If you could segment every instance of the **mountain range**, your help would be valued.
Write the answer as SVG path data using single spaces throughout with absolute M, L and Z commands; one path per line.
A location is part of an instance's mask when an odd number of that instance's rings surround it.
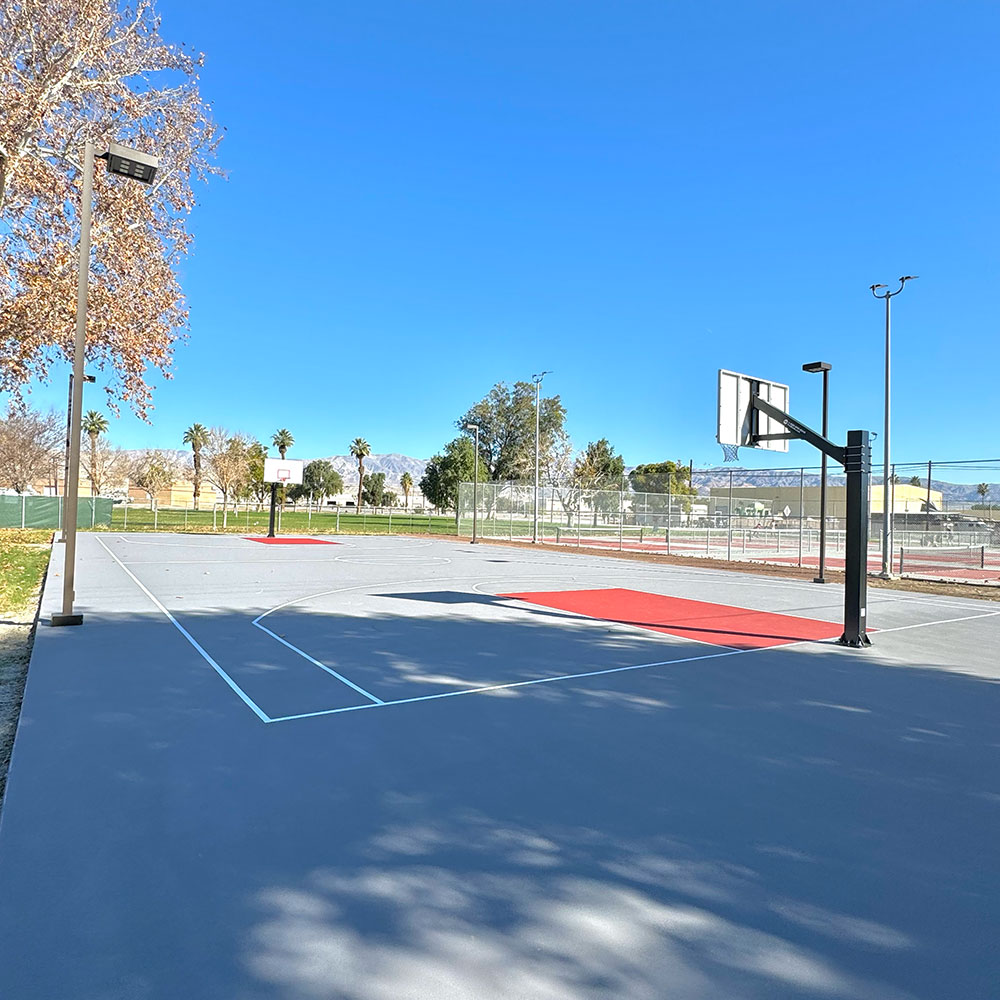
M 748 469 L 738 466 L 719 466 L 704 470 L 695 470 L 695 486 L 703 488 L 723 488 L 729 485 L 731 471 L 734 486 L 767 487 L 792 487 L 800 485 L 800 472 L 796 469 L 765 471 Z M 932 478 L 931 483 L 932 490 L 941 491 L 944 502 L 953 504 L 957 502 L 968 503 L 981 502 L 976 485 L 968 483 L 954 483 Z M 802 479 L 804 486 L 820 486 L 821 478 L 818 473 L 806 473 Z M 1000 506 L 1000 483 L 991 483 L 988 496 Z M 830 471 L 827 479 L 830 484 L 841 485 L 845 484 L 845 476 Z M 880 474 L 872 473 L 872 485 L 881 484 L 882 478 Z M 907 483 L 909 476 L 900 476 L 900 482 Z M 921 478 L 921 486 L 926 489 L 926 478 Z
M 800 472 L 796 469 L 764 471 L 724 465 L 695 471 L 695 486 L 702 489 L 727 487 L 732 473 L 734 486 L 765 487 L 794 487 L 800 485 Z M 398 492 L 403 473 L 409 471 L 416 489 L 425 472 L 428 461 L 396 453 L 380 455 L 373 454 L 366 457 L 364 464 L 366 473 L 384 473 L 387 487 Z M 941 492 L 944 500 L 949 505 L 981 502 L 975 484 L 950 482 L 932 478 L 932 489 Z M 342 476 L 346 491 L 358 485 L 357 461 L 350 455 L 331 455 L 325 457 Z M 190 450 L 162 449 L 187 466 L 191 457 Z M 807 472 L 802 479 L 805 486 L 820 486 L 819 473 Z M 1000 483 L 990 483 L 989 498 L 1000 506 Z M 830 471 L 829 483 L 843 486 L 844 476 Z M 872 477 L 872 484 L 881 483 L 881 476 L 876 473 Z

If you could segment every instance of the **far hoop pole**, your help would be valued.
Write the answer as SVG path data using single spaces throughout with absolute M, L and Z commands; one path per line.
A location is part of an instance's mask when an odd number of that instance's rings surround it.
M 271 484 L 269 527 L 268 538 L 275 538 L 275 533 L 276 507 L 277 497 L 278 483 L 274 480 Z

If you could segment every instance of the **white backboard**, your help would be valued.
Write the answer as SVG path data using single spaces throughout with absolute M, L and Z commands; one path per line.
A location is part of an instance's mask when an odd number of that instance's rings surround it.
M 304 460 L 273 458 L 265 458 L 264 467 L 263 482 L 272 483 L 276 482 L 285 485 L 300 485 L 303 480 Z
M 787 433 L 786 427 L 752 407 L 752 397 L 755 393 L 763 399 L 787 413 L 789 402 L 789 390 L 787 385 L 726 370 L 718 370 L 718 428 L 717 439 L 720 444 L 784 452 L 788 451 L 788 440 L 758 440 L 755 436 Z

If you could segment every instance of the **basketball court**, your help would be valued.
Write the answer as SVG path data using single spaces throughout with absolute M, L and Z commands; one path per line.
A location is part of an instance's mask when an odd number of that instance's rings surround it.
M 999 809 L 1000 606 L 989 602 L 878 590 L 868 597 L 869 649 L 843 647 L 844 588 L 687 566 L 649 566 L 579 553 L 396 537 L 263 538 L 109 533 L 80 535 L 77 600 L 85 625 L 71 630 L 39 626 L 0 829 L 0 986 L 12 997 L 402 1000 L 432 998 L 989 997 L 1000 973 L 993 935 L 999 917 L 1000 866 L 994 844 Z M 42 618 L 59 609 L 61 555 L 57 546 L 43 596 Z

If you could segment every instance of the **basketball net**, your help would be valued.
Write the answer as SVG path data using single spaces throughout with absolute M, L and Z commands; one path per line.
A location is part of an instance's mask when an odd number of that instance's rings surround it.
M 735 445 L 721 444 L 724 454 L 724 463 L 732 463 L 738 461 L 738 456 L 739 446 Z

